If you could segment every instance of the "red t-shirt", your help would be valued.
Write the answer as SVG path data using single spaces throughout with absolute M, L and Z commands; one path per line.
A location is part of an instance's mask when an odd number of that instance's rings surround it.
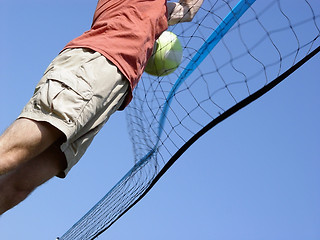
M 166 30 L 168 26 L 167 19 L 167 13 L 166 0 L 99 0 L 94 16 L 93 23 L 91 29 L 79 37 L 71 41 L 65 48 L 75 48 L 80 47 L 89 48 L 100 53 L 118 67 L 118 68 L 130 82 L 131 89 L 124 104 L 125 107 L 132 99 L 132 91 L 137 84 L 144 70 L 146 63 L 152 52 L 154 43 L 161 33 Z

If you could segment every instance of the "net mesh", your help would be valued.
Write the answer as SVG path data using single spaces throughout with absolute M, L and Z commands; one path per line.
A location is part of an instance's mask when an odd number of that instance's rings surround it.
M 238 5 L 238 0 L 205 0 L 200 10 L 192 22 L 178 24 L 168 28 L 177 35 L 183 47 L 183 58 L 180 67 L 173 73 L 164 77 L 155 77 L 145 73 L 134 92 L 134 97 L 126 111 L 128 122 L 129 135 L 133 144 L 133 148 L 135 165 L 90 211 L 59 239 L 94 239 L 109 227 L 148 192 L 155 182 L 163 175 L 158 173 L 163 171 L 167 164 L 183 146 L 209 123 L 242 101 L 248 98 L 281 76 L 311 52 L 319 48 L 320 24 L 320 2 L 316 0 L 276 0 L 270 1 L 256 0 L 231 27 L 224 36 L 215 36 L 220 39 L 214 47 L 195 69 L 190 70 L 190 66 L 197 64 L 195 57 L 201 47 L 210 45 L 210 36 L 220 27 L 226 16 Z M 187 72 L 188 76 L 176 87 L 177 79 Z

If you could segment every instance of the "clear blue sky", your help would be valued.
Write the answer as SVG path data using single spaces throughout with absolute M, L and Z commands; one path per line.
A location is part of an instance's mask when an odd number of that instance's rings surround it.
M 318 55 L 289 78 L 269 93 L 217 126 L 192 146 L 164 176 L 148 195 L 99 238 L 118 240 L 132 239 L 147 240 L 179 239 L 228 240 L 299 240 L 303 239 L 320 240 L 320 96 L 319 66 L 320 55 Z M 127 171 L 133 164 L 132 150 L 127 133 L 125 115 L 122 111 L 112 117 L 85 156 L 64 180 L 56 178 L 40 187 L 25 201 L 17 207 L 0 217 L 0 238 L 6 240 L 52 240 L 61 235 L 105 194 Z M 35 85 L 50 62 L 67 42 L 89 28 L 96 2 L 91 0 L 19 1 L 0 0 L 0 77 L 1 81 L 0 112 L 0 131 L 4 130 L 17 116 L 32 94 Z

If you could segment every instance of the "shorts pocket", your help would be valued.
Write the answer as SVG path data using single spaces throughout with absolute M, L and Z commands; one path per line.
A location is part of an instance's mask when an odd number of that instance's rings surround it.
M 91 99 L 93 95 L 92 91 L 91 86 L 84 81 L 80 79 L 70 80 L 58 80 L 58 78 L 53 78 L 51 77 L 47 79 L 46 83 L 41 86 L 36 93 L 34 97 L 37 105 L 42 111 L 46 113 L 54 116 L 62 120 L 68 124 L 75 124 L 78 119 L 82 113 L 85 107 Z

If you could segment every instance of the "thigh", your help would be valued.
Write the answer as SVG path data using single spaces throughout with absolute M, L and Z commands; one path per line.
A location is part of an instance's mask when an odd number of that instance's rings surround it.
M 66 164 L 65 155 L 61 151 L 59 147 L 53 144 L 52 146 L 39 155 L 28 161 L 9 173 L 3 176 L 1 180 L 5 182 L 7 186 L 20 191 L 31 192 L 37 187 L 44 183 L 61 172 L 66 168 Z
M 51 65 L 45 73 L 44 80 L 41 80 L 33 96 L 22 112 L 20 116 L 40 121 L 46 121 L 61 131 L 65 137 L 65 141 L 61 146 L 61 150 L 65 153 L 68 164 L 65 174 L 82 157 L 93 138 L 112 114 L 121 106 L 125 99 L 129 88 L 129 83 L 117 68 L 117 67 L 99 53 L 88 49 L 83 49 L 70 49 L 63 52 L 53 61 Z
M 10 171 L 40 154 L 60 138 L 63 138 L 63 134 L 57 129 L 51 125 L 45 122 L 38 122 L 30 119 L 22 118 L 16 120 L 3 134 L 0 138 L 0 175 L 6 172 Z
M 94 126 L 88 128 L 94 128 L 99 125 L 101 121 L 96 122 L 97 118 L 105 120 L 103 114 L 107 108 L 111 109 L 113 112 L 117 110 L 123 101 L 129 87 L 129 83 L 114 65 L 99 53 L 88 49 L 78 49 L 69 49 L 64 51 L 56 58 L 53 61 L 38 85 L 34 94 L 23 110 L 20 116 L 40 121 L 46 121 L 57 128 L 64 133 L 67 141 L 73 141 L 77 138 L 78 132 L 86 128 L 94 122 Z M 91 129 L 85 129 L 86 132 Z

